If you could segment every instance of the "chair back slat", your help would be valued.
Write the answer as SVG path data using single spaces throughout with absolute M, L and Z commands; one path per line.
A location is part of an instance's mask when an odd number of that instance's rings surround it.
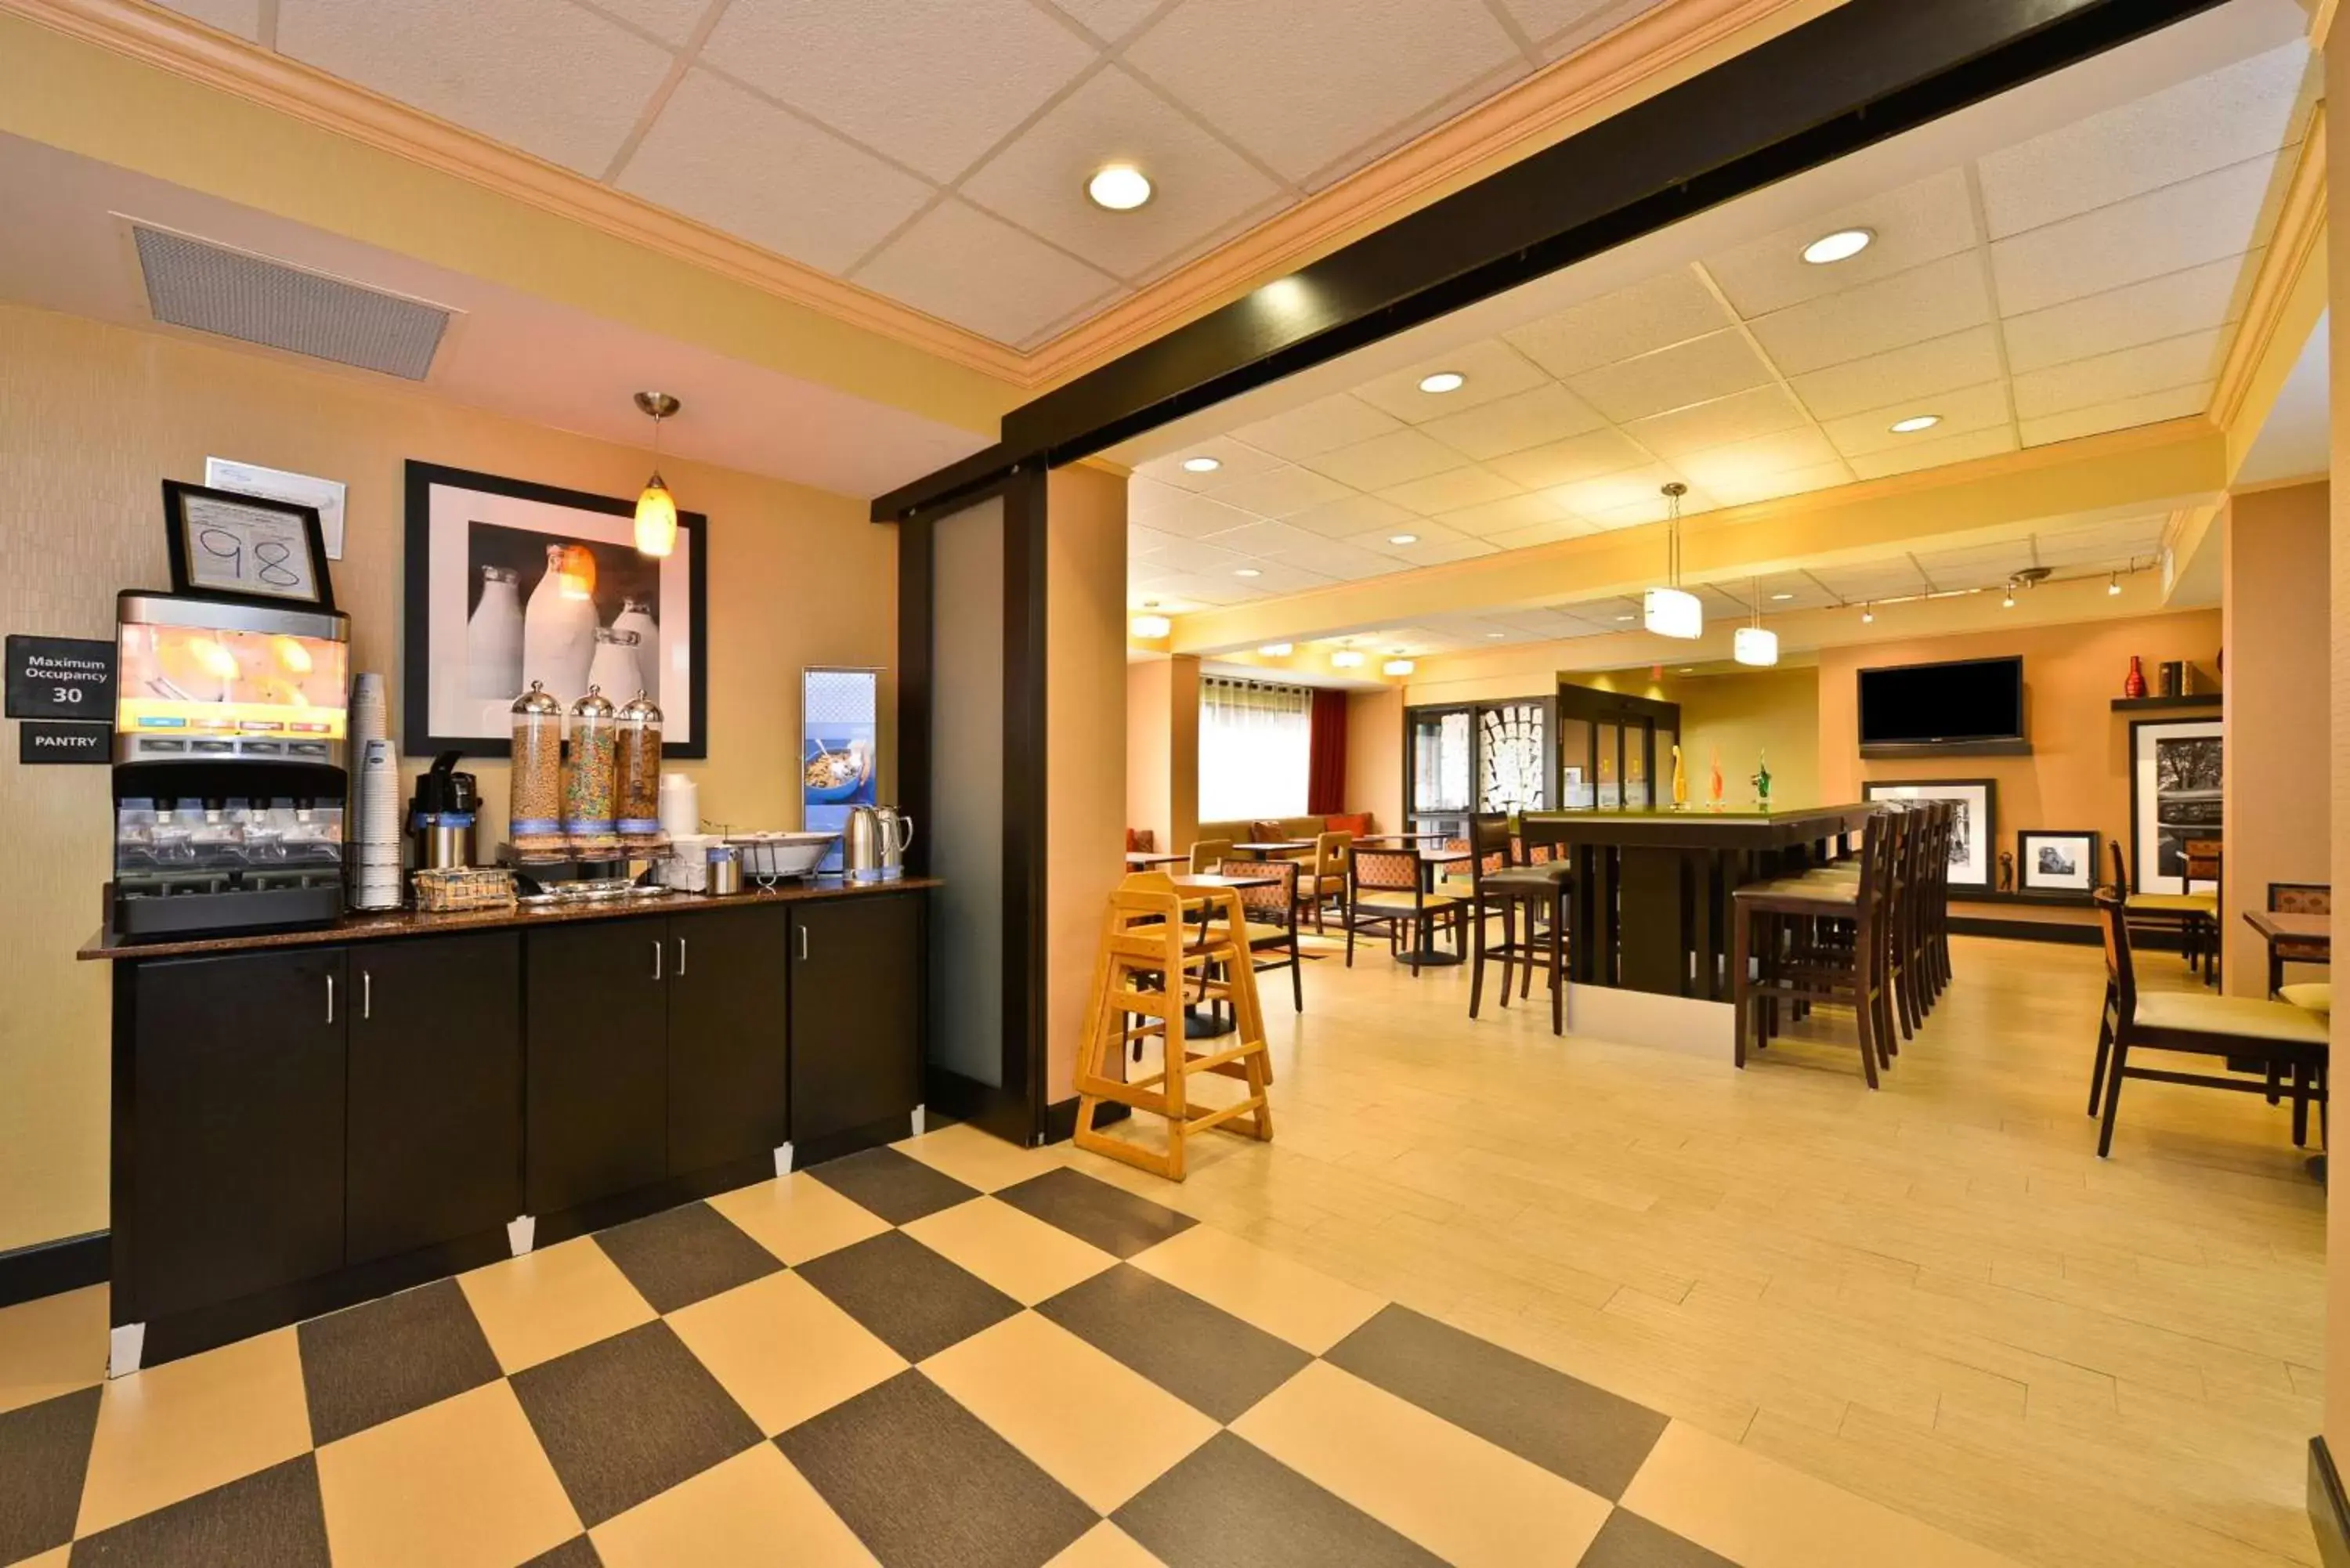
M 1407 850 L 1389 850 L 1356 847 L 1349 850 L 1348 861 L 1351 879 L 1356 887 L 1381 890 L 1415 891 L 1419 886 L 1419 863 L 1417 852 Z
M 1243 909 L 1252 913 L 1274 917 L 1274 922 L 1286 926 L 1295 905 L 1299 863 L 1292 860 L 1256 861 L 1239 859 L 1220 861 L 1217 870 L 1220 875 L 1240 877 L 1273 877 L 1275 880 L 1235 888 Z
M 2134 962 L 2125 910 L 2126 893 L 2117 888 L 2100 888 L 2093 895 L 2099 915 L 2108 978 L 2119 1018 L 2125 1022 L 2133 1018 L 2135 1012 L 2135 985 Z

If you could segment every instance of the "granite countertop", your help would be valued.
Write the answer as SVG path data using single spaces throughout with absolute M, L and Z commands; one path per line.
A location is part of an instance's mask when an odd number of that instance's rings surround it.
M 939 878 L 909 877 L 898 881 L 849 885 L 836 877 L 721 896 L 673 892 L 659 897 L 445 912 L 394 911 L 354 912 L 329 925 L 296 929 L 194 935 L 184 938 L 125 943 L 103 927 L 77 952 L 79 961 L 140 959 L 352 942 L 655 915 L 687 915 L 710 910 L 836 898 L 879 896 L 942 886 Z

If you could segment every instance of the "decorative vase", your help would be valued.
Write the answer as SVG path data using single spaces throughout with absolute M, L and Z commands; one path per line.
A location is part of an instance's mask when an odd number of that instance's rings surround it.
M 2140 656 L 2132 655 L 2124 688 L 2124 696 L 2128 699 L 2144 698 L 2147 693 L 2147 684 L 2143 672 Z

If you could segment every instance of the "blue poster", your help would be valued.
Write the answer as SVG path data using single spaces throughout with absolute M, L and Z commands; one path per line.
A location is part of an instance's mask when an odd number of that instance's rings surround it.
M 878 768 L 878 670 L 810 668 L 804 671 L 803 712 L 803 826 L 809 831 L 842 831 L 852 806 L 876 804 Z M 837 873 L 842 867 L 842 848 L 836 843 L 818 869 Z

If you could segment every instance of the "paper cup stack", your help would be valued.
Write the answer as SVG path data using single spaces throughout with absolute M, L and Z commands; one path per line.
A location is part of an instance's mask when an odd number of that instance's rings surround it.
M 361 909 L 396 909 L 403 902 L 400 756 L 388 733 L 388 709 L 383 677 L 364 672 L 355 678 L 350 722 L 352 752 L 356 761 L 346 849 L 352 907 Z

